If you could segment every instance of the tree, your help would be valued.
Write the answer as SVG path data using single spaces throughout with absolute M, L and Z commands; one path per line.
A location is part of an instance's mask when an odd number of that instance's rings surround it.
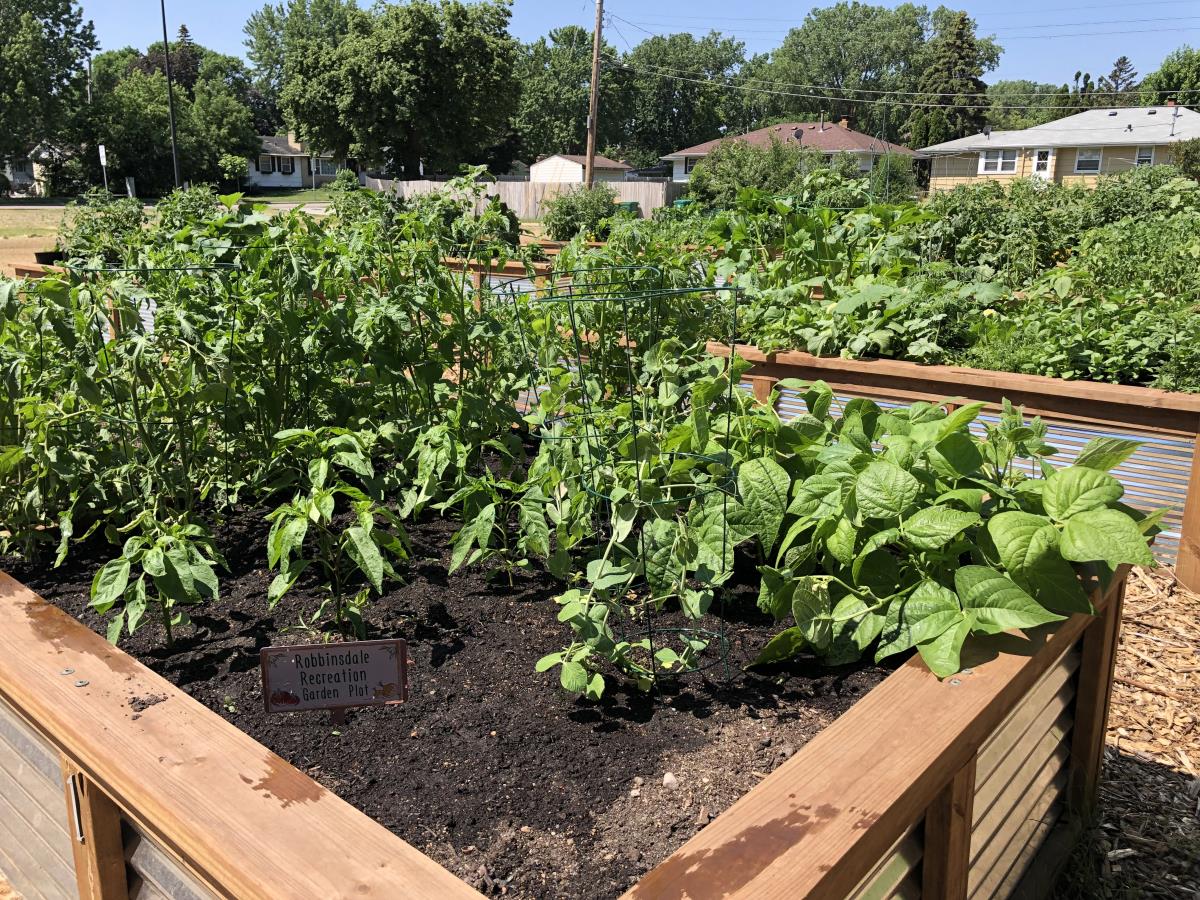
M 571 25 L 551 30 L 548 36 L 522 46 L 516 64 L 516 78 L 521 90 L 512 124 L 519 140 L 520 153 L 530 162 L 553 153 L 583 153 L 586 147 L 586 128 L 589 102 L 591 33 L 578 26 Z M 620 111 L 624 100 L 626 72 L 610 67 L 603 71 L 600 83 L 601 94 L 598 127 L 598 145 L 608 146 L 619 142 L 622 136 Z M 606 59 L 617 55 L 612 47 L 604 45 L 602 52 Z
M 1171 150 L 1171 161 L 1179 169 L 1181 173 L 1195 180 L 1200 182 L 1200 138 L 1194 138 L 1186 141 L 1182 141 L 1174 145 Z
M 96 47 L 92 23 L 83 21 L 81 10 L 75 0 L 0 0 L 0 124 L 0 163 L 23 155 L 41 141 L 55 142 L 61 138 L 70 110 L 79 104 L 84 92 L 86 58 Z
M 1025 80 L 1002 80 L 987 86 L 987 122 L 996 130 L 1021 130 L 1051 121 L 1060 117 L 1062 112 L 1053 108 L 1064 103 L 1063 89 L 1056 85 Z
M 1165 58 L 1159 69 L 1146 76 L 1142 83 L 1141 105 L 1161 105 L 1173 98 L 1184 104 L 1196 102 L 1200 97 L 1200 51 L 1185 44 L 1174 51 Z
M 985 95 L 987 87 L 982 78 L 984 66 L 974 33 L 974 23 L 965 12 L 958 12 L 931 41 L 926 55 L 926 64 L 919 83 L 920 101 L 931 105 L 924 107 L 915 107 L 909 119 L 911 145 L 918 147 L 939 143 L 981 131 L 985 122 L 988 103 Z
M 354 11 L 347 34 L 337 45 L 310 38 L 286 43 L 285 82 L 281 99 L 285 118 L 315 149 L 356 157 L 368 163 L 388 165 L 412 178 L 419 170 L 448 171 L 477 160 L 506 137 L 517 99 L 517 85 L 513 75 L 518 43 L 508 34 L 509 8 L 505 0 L 487 0 L 469 5 L 453 0 L 438 3 L 418 0 L 401 6 L 376 6 L 369 12 Z
M 659 156 L 720 136 L 726 124 L 727 81 L 735 76 L 744 59 L 744 44 L 713 31 L 698 40 L 689 33 L 650 37 L 633 48 L 620 63 L 628 73 L 627 105 L 618 123 L 626 137 L 623 145 L 636 162 L 644 164 L 656 162 Z M 686 71 L 688 80 L 671 76 Z
M 243 28 L 248 57 L 253 67 L 253 81 L 250 92 L 251 107 L 260 133 L 275 133 L 281 130 L 283 123 L 280 100 L 287 75 L 286 48 L 307 41 L 337 45 L 345 35 L 357 11 L 352 0 L 290 0 L 286 3 L 269 3 L 250 15 Z
M 926 7 L 903 3 L 893 9 L 857 2 L 839 2 L 832 6 L 811 10 L 801 25 L 790 30 L 761 76 L 775 83 L 762 86 L 790 95 L 762 101 L 772 108 L 769 117 L 787 116 L 793 119 L 814 119 L 822 113 L 831 118 L 852 117 L 855 129 L 895 141 L 912 111 L 902 102 L 888 103 L 888 95 L 873 92 L 919 91 L 922 74 L 929 68 L 935 36 L 946 33 L 956 13 L 941 6 L 931 13 Z M 997 66 L 1001 49 L 992 39 L 975 37 L 976 62 L 984 73 Z
M 1100 77 L 1098 84 L 1099 89 L 1107 94 L 1102 101 L 1104 105 L 1113 106 L 1131 106 L 1136 105 L 1136 97 L 1131 92 L 1137 89 L 1137 73 L 1128 57 L 1123 55 L 1114 62 L 1113 67 L 1109 75 Z
M 190 97 L 195 88 L 205 51 L 192 40 L 186 25 L 181 25 L 175 42 L 170 45 L 169 55 L 172 83 Z M 166 67 L 166 54 L 163 43 L 159 42 L 150 46 L 145 53 L 136 63 L 136 67 L 145 73 L 162 72 L 165 77 Z

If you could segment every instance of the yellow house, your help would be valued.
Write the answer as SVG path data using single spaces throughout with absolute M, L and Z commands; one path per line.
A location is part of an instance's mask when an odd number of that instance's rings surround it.
M 931 160 L 929 191 L 946 190 L 981 178 L 1004 181 L 1019 178 L 1038 178 L 1065 184 L 1079 183 L 1094 186 L 1100 175 L 1115 174 L 1138 166 L 1170 163 L 1174 143 L 1200 137 L 1200 113 L 1172 104 L 1165 106 L 1090 110 L 1033 128 L 1011 131 L 990 131 L 926 147 L 918 152 L 918 157 Z

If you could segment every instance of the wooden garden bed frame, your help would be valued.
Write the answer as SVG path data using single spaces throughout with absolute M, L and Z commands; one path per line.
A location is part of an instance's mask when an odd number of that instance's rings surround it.
M 768 402 L 778 381 L 789 377 L 807 381 L 824 380 L 834 391 L 908 403 L 924 400 L 937 403 L 953 398 L 985 402 L 996 408 L 1004 397 L 1030 414 L 1059 422 L 1164 436 L 1189 442 L 1193 448 L 1174 572 L 1181 585 L 1200 592 L 1200 395 L 1164 391 L 1150 388 L 1060 379 L 951 366 L 927 365 L 894 360 L 821 357 L 798 351 L 764 353 L 754 346 L 738 344 L 735 352 L 754 365 L 748 376 L 757 400 Z M 729 346 L 712 341 L 707 348 L 714 356 L 729 357 Z
M 1064 840 L 1091 812 L 1100 768 L 1125 576 L 1122 570 L 1105 591 L 1093 590 L 1098 617 L 1079 616 L 1033 631 L 996 653 L 969 641 L 960 676 L 939 682 L 915 656 L 629 891 L 628 900 L 734 897 L 757 898 L 921 896 L 931 898 L 1004 897 L 1024 879 L 1053 874 Z M 0 572 L 0 779 L 3 816 L 27 824 L 25 864 L 0 854 L 0 864 L 17 886 L 54 867 L 56 845 L 83 898 L 235 897 L 239 898 L 374 897 L 396 900 L 479 897 L 466 884 L 64 612 Z M 138 714 L 129 705 L 136 697 L 162 698 Z M 48 755 L 59 764 L 46 783 Z

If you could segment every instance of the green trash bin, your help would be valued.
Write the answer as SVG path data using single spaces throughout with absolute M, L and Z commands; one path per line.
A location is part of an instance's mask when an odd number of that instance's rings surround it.
M 638 201 L 624 201 L 616 204 L 618 211 L 636 216 L 640 216 L 640 209 Z
M 674 200 L 672 204 L 673 208 L 680 209 L 686 208 L 696 201 L 692 198 L 681 198 Z

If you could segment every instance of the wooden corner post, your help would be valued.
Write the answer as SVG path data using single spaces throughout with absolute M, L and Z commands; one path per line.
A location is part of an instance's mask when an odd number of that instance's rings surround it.
M 1113 587 L 1106 606 L 1083 634 L 1071 748 L 1068 799 L 1069 807 L 1077 823 L 1086 823 L 1094 815 L 1106 737 L 1107 724 L 1120 631 L 1127 572 L 1118 571 L 1119 584 Z
M 927 808 L 925 816 L 922 896 L 931 900 L 963 900 L 967 897 L 970 862 L 977 759 L 974 755 L 954 776 Z
M 67 816 L 67 829 L 72 845 L 77 884 L 80 900 L 126 900 L 128 893 L 120 813 L 116 805 L 67 758 L 62 757 L 62 768 Z
M 1191 591 L 1200 592 L 1200 435 L 1193 445 L 1193 455 L 1181 528 L 1178 554 L 1176 562 L 1176 577 L 1180 584 Z

